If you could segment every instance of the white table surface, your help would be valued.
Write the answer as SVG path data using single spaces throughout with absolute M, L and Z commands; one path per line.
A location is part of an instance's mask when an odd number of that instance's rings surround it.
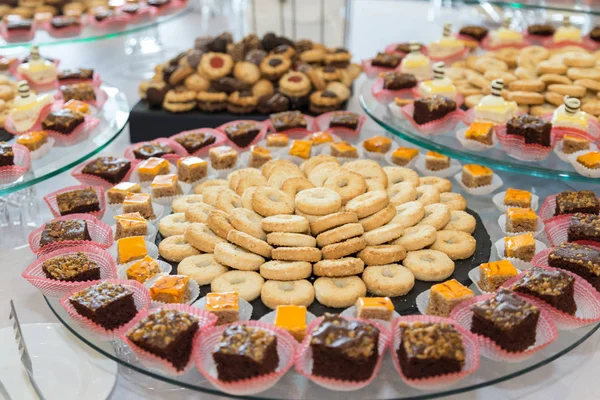
M 497 385 L 464 394 L 448 397 L 452 399 L 570 399 L 585 400 L 600 399 L 600 386 L 595 382 L 600 366 L 600 336 L 596 334 L 580 346 L 558 360 L 525 375 Z M 419 24 L 419 40 L 429 40 L 437 36 L 442 22 L 430 23 L 426 21 L 427 2 L 403 2 L 358 0 L 353 2 L 354 10 L 350 40 L 350 47 L 357 60 L 374 55 L 375 51 L 394 41 L 404 41 L 412 36 L 415 23 Z M 20 276 L 21 272 L 35 257 L 26 246 L 20 249 L 4 252 L 0 258 L 0 270 L 2 274 L 0 281 L 0 328 L 8 325 L 8 300 L 14 299 L 22 323 L 55 322 L 56 319 L 39 293 Z M 121 88 L 127 95 L 132 106 L 137 100 L 137 81 L 114 72 L 114 61 L 124 59 L 123 51 L 124 37 L 95 43 L 42 48 L 43 55 L 59 57 L 65 67 L 93 65 L 107 80 Z M 194 12 L 174 23 L 159 28 L 163 43 L 183 49 L 191 46 L 194 37 L 211 32 L 219 32 L 225 26 L 233 27 L 233 22 L 217 18 L 206 19 Z M 162 384 L 160 390 L 148 390 L 126 380 L 120 374 L 110 399 L 189 399 L 193 398 L 212 399 L 218 397 L 189 391 Z M 39 197 L 59 187 L 75 184 L 75 180 L 66 172 L 48 182 L 42 183 L 37 188 Z M 129 144 L 128 131 L 124 133 L 102 153 L 118 155 Z M 533 185 L 555 185 L 555 183 L 529 178 Z M 362 113 L 356 98 L 351 101 L 350 109 Z M 376 131 L 381 129 L 370 120 L 364 128 Z M 35 399 L 32 391 L 15 399 Z M 406 11 L 408 6 L 412 15 L 419 18 L 408 18 Z M 331 392 L 331 398 L 342 398 L 339 393 Z M 44 209 L 44 220 L 50 219 L 50 213 Z M 380 27 L 393 27 L 394 31 L 382 31 Z M 0 343 L 0 346 L 12 346 L 14 343 Z M 492 241 L 498 239 L 492 235 Z

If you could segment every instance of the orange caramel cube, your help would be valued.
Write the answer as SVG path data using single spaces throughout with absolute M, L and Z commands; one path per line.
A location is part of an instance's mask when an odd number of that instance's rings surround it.
M 190 296 L 188 288 L 189 277 L 184 275 L 163 275 L 158 278 L 150 289 L 151 298 L 156 301 L 166 303 L 186 303 L 189 299 Z
M 117 242 L 118 262 L 122 264 L 131 261 L 144 258 L 148 253 L 144 236 L 133 236 L 120 239 Z

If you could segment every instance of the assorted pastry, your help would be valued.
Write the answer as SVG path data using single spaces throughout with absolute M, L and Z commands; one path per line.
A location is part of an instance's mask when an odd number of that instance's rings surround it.
M 139 87 L 140 96 L 152 108 L 162 108 L 167 111 L 177 113 L 199 110 L 206 113 L 227 112 L 234 114 L 247 114 L 252 113 L 271 114 L 292 110 L 300 110 L 314 114 L 320 114 L 341 109 L 349 98 L 351 85 L 363 70 L 359 65 L 351 63 L 352 55 L 348 50 L 341 48 L 328 48 L 321 44 L 307 39 L 293 41 L 285 37 L 267 33 L 261 38 L 252 34 L 235 43 L 230 33 L 224 33 L 216 37 L 204 36 L 196 39 L 193 48 L 155 67 L 155 75 L 151 80 L 142 82 Z

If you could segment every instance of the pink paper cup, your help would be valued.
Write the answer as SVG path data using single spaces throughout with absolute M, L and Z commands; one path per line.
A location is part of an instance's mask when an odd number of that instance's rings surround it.
M 179 158 L 184 157 L 188 155 L 187 151 L 178 143 L 174 141 L 169 138 L 159 138 L 154 140 L 146 142 L 140 142 L 132 145 L 127 148 L 124 153 L 124 157 L 131 160 L 137 160 L 134 151 L 143 146 L 147 144 L 156 144 L 169 147 L 174 151 L 174 154 L 167 154 L 161 157 L 162 158 L 166 159 L 172 163 L 176 163 Z
M 22 145 L 18 144 L 14 144 L 12 145 L 14 156 L 14 166 L 8 166 L 0 167 L 0 184 L 8 184 L 15 181 L 22 176 L 29 170 L 31 162 L 31 157 L 28 148 Z
M 91 187 L 88 185 L 76 185 L 63 188 L 57 191 L 51 193 L 47 195 L 43 198 L 46 203 L 50 209 L 55 218 L 61 217 L 56 198 L 57 195 L 75 190 L 79 190 L 89 188 Z M 106 209 L 106 200 L 104 194 L 104 188 L 101 186 L 92 186 L 91 188 L 94 190 L 99 200 L 100 210 L 88 213 L 85 213 L 93 216 L 101 220 Z
M 24 131 L 17 131 L 15 127 L 10 114 L 6 118 L 4 129 L 9 133 L 13 135 L 17 135 L 32 131 L 37 131 L 42 130 L 42 122 L 46 117 L 55 107 L 59 108 L 63 104 L 60 102 L 55 102 L 55 103 L 47 105 L 43 107 L 37 119 L 33 125 L 28 129 Z
M 358 114 L 359 123 L 358 121 L 357 129 L 355 130 L 343 127 L 330 127 L 331 118 L 337 113 L 343 113 L 347 111 L 338 111 L 336 112 L 331 112 L 322 114 L 315 119 L 315 130 L 322 131 L 328 131 L 334 134 L 341 136 L 342 138 L 346 138 L 350 137 L 352 139 L 356 138 L 359 135 L 366 120 L 364 116 Z
M 146 6 L 141 6 L 135 14 L 129 14 L 124 12 L 122 7 L 116 8 L 121 12 L 126 15 L 128 15 L 130 19 L 129 22 L 135 24 L 146 23 L 152 21 L 156 16 L 156 11 L 154 7 Z
M 323 317 L 319 317 L 312 321 L 308 326 L 306 335 L 298 350 L 295 364 L 295 368 L 297 372 L 318 385 L 331 390 L 342 391 L 353 391 L 358 390 L 367 386 L 375 379 L 381 366 L 383 356 L 391 338 L 391 332 L 379 323 L 374 321 L 369 321 L 368 323 L 376 326 L 380 333 L 378 344 L 378 350 L 379 358 L 372 374 L 370 378 L 364 381 L 349 381 L 329 378 L 318 376 L 312 374 L 312 352 L 310 345 L 313 330 L 323 321 Z M 358 320 L 360 319 L 345 317 L 349 320 Z
M 561 271 L 573 277 L 575 281 L 574 288 L 574 298 L 577 308 L 575 315 L 571 315 L 559 310 L 542 300 L 533 296 L 517 292 L 515 293 L 544 310 L 548 313 L 559 330 L 570 330 L 579 328 L 600 321 L 600 293 L 585 280 L 572 272 L 561 269 Z M 521 273 L 505 282 L 501 287 L 510 289 L 525 273 Z M 553 271 L 557 270 L 556 268 L 548 267 L 539 267 Z
M 292 139 L 301 139 L 306 136 L 314 132 L 318 129 L 315 117 L 303 114 L 307 124 L 307 128 L 295 128 L 287 129 L 283 131 L 276 132 L 276 131 L 271 122 L 270 119 L 265 121 L 268 126 L 268 133 L 275 133 L 284 134 Z
M 128 329 L 120 334 L 119 337 L 125 344 L 127 344 L 140 361 L 143 364 L 148 368 L 172 376 L 177 376 L 185 374 L 192 367 L 192 363 L 199 336 L 204 335 L 204 329 L 214 326 L 218 318 L 212 313 L 184 304 L 170 304 L 159 308 L 147 309 L 139 313 L 131 322 Z M 189 360 L 186 366 L 181 370 L 176 369 L 171 363 L 141 348 L 131 341 L 127 336 L 142 319 L 162 309 L 166 309 L 175 310 L 188 313 L 198 318 L 198 322 L 199 328 L 193 339 L 192 349 Z
M 544 227 L 546 235 L 549 241 L 552 246 L 557 246 L 564 242 L 568 242 L 568 230 L 571 220 L 572 214 L 567 214 L 554 217 L 544 222 Z
M 36 30 L 36 26 L 35 21 L 32 25 L 31 29 L 27 30 L 22 30 L 12 31 L 12 32 L 8 30 L 5 23 L 0 23 L 0 34 L 6 41 L 10 43 L 19 42 L 29 42 L 33 40 L 35 36 Z
M 423 135 L 434 136 L 448 132 L 453 130 L 459 122 L 463 120 L 464 115 L 464 111 L 458 109 L 439 119 L 421 125 L 417 124 L 413 118 L 414 108 L 414 104 L 409 104 L 401 108 L 401 110 L 405 117 L 416 130 Z
M 94 72 L 94 73 L 91 80 L 81 79 L 66 79 L 59 81 L 57 81 L 57 87 L 59 87 L 63 85 L 69 85 L 81 83 L 89 83 L 96 87 L 100 86 L 102 82 L 100 75 L 96 72 Z
M 82 252 L 92 260 L 99 266 L 101 279 L 117 279 L 117 273 L 116 266 L 112 257 L 104 250 L 95 246 L 87 245 L 80 245 L 61 249 L 42 255 L 25 269 L 22 274 L 23 277 L 40 291 L 44 296 L 51 297 L 61 297 L 77 288 L 99 281 L 73 282 L 67 282 L 47 278 L 42 268 L 44 262 L 54 257 Z
M 481 354 L 487 358 L 495 361 L 514 362 L 519 362 L 527 359 L 553 342 L 558 336 L 558 332 L 550 316 L 544 309 L 540 309 L 540 316 L 537 324 L 536 339 L 534 345 L 522 352 L 510 352 L 503 349 L 490 339 L 481 335 L 475 334 L 479 342 Z M 450 318 L 453 319 L 470 332 L 473 313 L 471 310 L 471 306 L 476 303 L 484 301 L 494 296 L 493 294 L 484 294 L 464 301 L 455 306 L 451 313 Z
M 377 78 L 373 84 L 371 88 L 371 93 L 379 102 L 384 103 L 389 103 L 394 102 L 395 98 L 410 99 L 414 99 L 414 96 L 412 88 L 403 89 L 399 90 L 388 90 L 383 88 L 383 78 Z
M 96 118 L 86 114 L 84 122 L 75 128 L 71 133 L 67 134 L 62 133 L 57 131 L 50 130 L 46 130 L 47 134 L 51 137 L 55 139 L 57 146 L 70 146 L 78 143 L 86 139 L 91 135 L 93 130 L 100 124 L 100 120 Z
M 215 136 L 215 143 L 202 147 L 193 153 L 190 153 L 184 148 L 186 155 L 189 155 L 201 157 L 208 157 L 210 148 L 220 146 L 226 143 L 228 139 L 224 133 L 213 128 L 200 128 L 198 129 L 183 131 L 168 138 L 179 145 L 176 139 L 191 133 L 202 133 L 209 134 Z
M 105 179 L 98 176 L 93 175 L 84 173 L 83 169 L 90 163 L 88 162 L 81 164 L 71 171 L 71 176 L 78 180 L 81 184 L 85 185 L 94 186 L 99 186 L 106 190 L 111 188 L 119 183 L 124 182 L 128 182 L 131 175 L 137 166 L 140 160 L 130 160 L 131 164 L 129 170 L 122 180 L 116 183 L 112 183 Z
M 241 120 L 236 120 L 223 124 L 215 129 L 221 132 L 227 137 L 226 131 L 227 127 L 242 122 L 257 124 L 259 126 L 260 130 L 256 137 L 252 141 L 250 144 L 243 148 L 240 147 L 228 138 L 227 138 L 227 142 L 223 143 L 233 148 L 237 151 L 241 152 L 249 149 L 251 146 L 256 144 L 262 140 L 266 135 L 270 127 L 270 122 L 268 121 Z M 312 128 L 312 126 L 307 119 L 307 128 Z
M 444 62 L 447 66 L 455 62 L 463 60 L 467 57 L 471 50 L 469 47 L 465 46 L 462 50 L 456 52 L 445 57 L 437 57 L 429 56 L 432 62 Z M 430 52 L 426 49 L 426 55 Z
M 548 147 L 535 144 L 526 144 L 525 139 L 521 136 L 507 134 L 506 125 L 497 125 L 494 129 L 496 136 L 505 152 L 510 156 L 521 161 L 532 161 L 532 162 L 545 160 L 550 154 L 556 142 L 555 138 L 551 138 L 551 146 Z
M 56 38 L 64 38 L 75 37 L 80 35 L 84 27 L 84 23 L 81 19 L 79 25 L 69 26 L 57 29 L 58 28 L 53 27 L 51 21 L 49 20 L 43 23 L 43 29 L 47 31 L 50 36 Z
M 368 78 L 374 78 L 378 77 L 379 74 L 383 72 L 387 72 L 396 70 L 399 66 L 395 68 L 390 68 L 377 66 L 373 66 L 372 63 L 372 59 L 366 59 L 361 62 L 363 70 L 364 71 Z
M 234 395 L 253 395 L 264 391 L 275 385 L 279 380 L 292 366 L 295 360 L 295 355 L 298 344 L 294 338 L 286 331 L 264 322 L 251 320 L 236 322 L 231 324 L 218 326 L 205 329 L 202 334 L 196 337 L 193 355 L 194 362 L 198 371 L 218 389 L 226 393 Z M 215 362 L 212 354 L 216 345 L 218 344 L 224 331 L 229 327 L 236 325 L 243 325 L 263 329 L 269 331 L 277 336 L 277 351 L 279 359 L 279 364 L 275 372 L 257 377 L 231 382 L 224 382 L 218 379 L 218 375 Z
M 131 18 L 127 15 L 121 14 L 105 19 L 101 21 L 97 21 L 92 14 L 88 14 L 88 24 L 95 29 L 104 32 L 110 32 L 124 30 Z
M 583 38 L 581 42 L 573 41 L 566 41 L 554 42 L 553 36 L 543 40 L 542 43 L 543 46 L 549 49 L 559 49 L 564 47 L 573 46 L 580 47 L 585 49 L 589 51 L 593 51 L 597 49 L 598 45 L 597 43 L 593 41 L 587 36 Z
M 138 282 L 133 280 L 111 279 L 96 281 L 89 284 L 84 284 L 76 288 L 70 290 L 60 299 L 60 303 L 72 319 L 85 329 L 91 332 L 102 340 L 109 341 L 116 340 L 120 334 L 127 331 L 131 326 L 131 321 L 115 329 L 108 330 L 78 313 L 70 302 L 69 299 L 72 295 L 86 288 L 102 282 L 114 283 L 122 285 L 133 293 L 134 302 L 137 310 L 136 316 L 141 312 L 145 311 L 149 306 L 151 301 L 149 292 L 147 288 Z
M 431 390 L 448 386 L 462 379 L 476 371 L 479 367 L 480 361 L 480 353 L 478 340 L 476 336 L 452 319 L 433 316 L 421 315 L 414 315 L 410 316 L 400 316 L 393 321 L 392 326 L 390 349 L 392 356 L 393 363 L 397 371 L 407 385 L 419 389 Z M 400 365 L 397 352 L 401 341 L 401 332 L 398 325 L 402 322 L 411 323 L 417 322 L 434 323 L 447 323 L 453 326 L 462 336 L 465 353 L 465 364 L 461 372 L 420 379 L 410 379 L 405 376 Z
M 41 238 L 45 225 L 42 226 L 31 232 L 29 236 L 28 241 L 31 251 L 38 255 L 38 256 L 64 248 L 78 246 L 94 246 L 103 249 L 109 248 L 114 242 L 112 230 L 109 226 L 100 220 L 93 216 L 88 214 L 71 214 L 66 216 L 60 217 L 49 222 L 73 220 L 78 219 L 86 221 L 91 240 L 87 241 L 81 241 L 67 240 L 53 243 L 40 247 Z

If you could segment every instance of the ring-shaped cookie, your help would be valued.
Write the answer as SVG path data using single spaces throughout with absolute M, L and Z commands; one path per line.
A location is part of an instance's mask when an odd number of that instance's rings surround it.
M 311 232 L 313 235 L 317 235 L 323 232 L 336 227 L 351 223 L 358 223 L 358 218 L 355 213 L 347 211 L 339 212 L 320 217 L 315 221 L 310 224 Z
M 365 232 L 367 232 L 382 226 L 386 224 L 392 220 L 397 214 L 396 209 L 394 205 L 390 203 L 384 208 L 376 213 L 364 218 L 360 219 L 359 221 L 363 227 Z
M 460 231 L 465 232 L 470 234 L 473 233 L 476 227 L 476 222 L 475 218 L 471 215 L 464 211 L 456 210 L 451 211 L 451 216 L 450 220 L 443 230 L 449 230 Z
M 335 175 L 328 178 L 324 183 L 324 187 L 332 190 L 336 192 L 340 195 L 343 206 L 352 199 L 366 192 L 367 190 L 367 184 L 364 178 L 359 174 L 349 171 L 341 171 Z
M 364 264 L 369 266 L 374 265 L 382 265 L 395 263 L 404 259 L 406 255 L 406 251 L 403 246 L 391 244 L 389 245 L 385 245 L 367 246 L 356 255 L 363 260 Z
M 388 224 L 383 226 L 367 232 L 363 235 L 368 245 L 373 246 L 393 241 L 403 235 L 404 229 L 401 224 Z
M 364 268 L 364 263 L 360 258 L 347 257 L 343 258 L 321 260 L 313 265 L 313 274 L 317 276 L 338 277 L 357 275 L 363 272 Z
M 349 201 L 346 205 L 346 211 L 354 212 L 359 219 L 373 214 L 381 210 L 389 204 L 389 198 L 386 191 L 372 191 L 359 196 Z
M 307 178 L 303 177 L 292 177 L 285 180 L 281 186 L 281 190 L 289 195 L 294 198 L 300 192 L 304 190 L 311 189 L 315 187 Z
M 364 159 L 351 161 L 344 164 L 342 168 L 349 171 L 355 172 L 363 176 L 370 191 L 375 190 L 385 190 L 388 186 L 388 179 L 386 174 L 377 161 Z
M 267 241 L 270 245 L 274 246 L 283 247 L 316 247 L 316 240 L 313 236 L 305 234 L 298 233 L 282 232 L 272 232 L 267 235 Z
M 205 189 L 209 187 L 216 186 L 220 186 L 229 187 L 229 183 L 227 180 L 221 179 L 210 179 L 212 180 L 207 180 L 195 186 L 194 191 L 195 194 L 202 194 Z
M 259 255 L 250 252 L 240 247 L 230 243 L 223 242 L 216 245 L 214 249 L 214 256 L 216 261 L 231 268 L 244 271 L 257 271 L 265 261 L 265 259 Z
M 224 239 L 216 235 L 205 223 L 190 223 L 183 234 L 186 241 L 199 250 L 208 253 L 213 253 L 215 245 L 225 241 Z
M 172 262 L 179 262 L 187 257 L 201 254 L 198 250 L 185 240 L 184 235 L 175 235 L 163 239 L 158 246 L 159 254 L 165 259 Z
M 261 292 L 261 300 L 268 308 L 275 309 L 281 305 L 295 305 L 308 307 L 313 303 L 315 296 L 313 285 L 308 281 L 303 279 L 304 280 L 286 281 L 280 281 L 270 280 L 264 283 Z
M 266 258 L 270 258 L 271 254 L 272 248 L 269 244 L 262 240 L 256 238 L 244 232 L 233 229 L 229 231 L 227 238 L 228 241 L 252 253 L 257 254 L 261 256 Z
M 364 229 L 360 223 L 353 223 L 349 224 L 346 224 L 329 230 L 319 234 L 316 238 L 318 246 L 321 247 L 331 244 L 340 242 L 353 237 L 362 235 L 364 233 Z
M 243 208 L 253 211 L 254 211 L 252 204 L 252 199 L 253 195 L 255 192 L 259 187 L 253 186 L 246 189 L 241 196 L 241 200 Z
M 264 278 L 269 279 L 283 281 L 296 280 L 308 278 L 312 273 L 312 265 L 310 262 L 300 261 L 289 261 L 273 260 L 265 263 L 260 266 L 260 273 Z
M 202 254 L 193 256 L 187 257 L 178 264 L 177 270 L 179 274 L 186 275 L 197 282 L 199 286 L 208 285 L 218 276 L 228 271 L 227 267 L 222 265 L 215 260 L 213 254 Z
M 173 213 L 184 213 L 187 209 L 191 205 L 203 202 L 203 198 L 202 195 L 195 194 L 186 195 L 180 196 L 174 199 L 172 203 L 172 209 Z
M 266 186 L 268 183 L 265 177 L 261 175 L 251 175 L 246 177 L 245 177 L 239 181 L 235 189 L 236 193 L 241 196 L 248 188 L 253 187 L 257 187 Z
M 256 190 L 252 196 L 252 206 L 255 212 L 265 217 L 281 214 L 293 214 L 294 210 L 294 199 L 287 194 L 277 189 L 269 187 L 261 187 L 256 189 Z
M 423 217 L 425 214 L 424 206 L 421 202 L 415 201 L 409 202 L 396 207 L 396 216 L 392 219 L 391 223 L 397 223 L 402 224 L 406 228 L 416 225 Z
M 220 210 L 216 210 L 209 211 L 206 221 L 206 223 L 211 230 L 217 235 L 226 240 L 228 232 L 234 229 L 232 225 L 229 222 L 229 218 L 228 214 Z
M 302 171 L 304 172 L 306 176 L 309 176 L 312 171 L 321 164 L 328 162 L 333 162 L 339 166 L 340 164 L 339 160 L 335 156 L 321 154 L 313 157 L 304 162 L 301 166 Z
M 349 276 L 337 278 L 321 277 L 314 282 L 315 298 L 322 304 L 328 307 L 339 308 L 345 308 L 354 305 L 359 297 L 366 297 L 366 287 L 362 279 L 356 276 Z
M 449 192 L 452 190 L 452 182 L 448 179 L 435 176 L 426 176 L 420 178 L 420 182 L 419 186 L 423 186 L 430 185 L 436 187 L 440 193 Z
M 468 258 L 472 256 L 476 249 L 476 240 L 468 233 L 460 231 L 443 230 L 437 232 L 437 239 L 430 247 L 430 249 L 440 251 L 446 254 L 451 260 L 460 260 Z
M 416 188 L 417 194 L 417 198 L 416 200 L 425 206 L 430 204 L 439 203 L 440 199 L 440 193 L 438 189 L 434 186 L 430 185 L 423 185 L 425 186 L 420 186 Z
M 300 192 L 296 195 L 295 202 L 296 208 L 302 212 L 314 215 L 326 215 L 338 211 L 342 204 L 342 198 L 336 191 L 322 187 L 320 188 L 308 189 Z
M 451 276 L 454 271 L 454 263 L 445 253 L 434 250 L 420 250 L 416 251 L 409 251 L 406 257 L 403 261 L 403 265 L 412 272 L 417 280 L 424 281 L 442 281 Z
M 279 247 L 272 250 L 272 255 L 271 255 L 274 260 L 291 261 L 299 261 L 316 262 L 321 260 L 322 256 L 321 250 L 317 248 L 311 247 Z
M 445 192 L 440 194 L 440 203 L 444 204 L 448 207 L 450 211 L 459 210 L 465 210 L 467 205 L 465 198 L 461 194 L 452 192 Z
M 254 300 L 260 296 L 262 287 L 264 283 L 264 279 L 257 272 L 249 271 L 229 271 L 216 277 L 211 283 L 211 292 L 229 292 L 234 291 L 238 293 L 239 297 L 249 302 Z
M 407 182 L 411 183 L 415 187 L 419 186 L 420 182 L 419 175 L 413 170 L 409 168 L 404 167 L 392 166 L 387 166 L 383 168 L 388 178 L 388 187 L 398 183 Z
M 229 215 L 229 221 L 234 228 L 238 230 L 246 233 L 258 239 L 264 240 L 266 239 L 266 235 L 261 226 L 263 218 L 253 211 L 243 208 L 235 208 Z
M 422 226 L 417 226 L 406 228 L 402 236 L 393 242 L 394 244 L 403 246 L 407 251 L 413 251 L 422 249 L 434 243 L 437 238 L 437 231 L 434 227 L 427 225 Z
M 192 222 L 200 222 L 204 223 L 207 220 L 209 212 L 213 210 L 214 207 L 203 202 L 199 202 L 201 203 L 196 203 L 188 206 L 185 212 L 185 216 L 187 221 Z
M 410 182 L 400 182 L 395 184 L 394 184 L 387 189 L 388 196 L 390 197 L 390 203 L 396 206 L 412 201 L 415 201 L 417 198 L 417 192 L 415 186 Z
M 264 218 L 261 224 L 262 229 L 266 232 L 279 232 L 302 233 L 308 232 L 309 227 L 309 222 L 305 217 L 298 215 L 293 215 L 284 214 L 280 215 L 275 215 Z
M 212 206 L 216 207 L 217 203 L 217 199 L 219 194 L 224 191 L 228 191 L 232 194 L 236 194 L 232 190 L 225 186 L 222 186 L 210 186 L 205 188 L 202 193 L 203 197 L 203 202 Z
M 217 196 L 216 208 L 227 213 L 229 213 L 236 208 L 241 208 L 242 204 L 240 196 L 234 192 L 229 190 L 220 192 Z
M 324 259 L 336 259 L 348 256 L 352 254 L 355 254 L 365 248 L 367 244 L 365 239 L 361 236 L 357 236 L 340 242 L 331 244 L 325 246 L 321 249 Z
M 423 218 L 417 225 L 418 226 L 426 225 L 433 226 L 437 230 L 443 229 L 450 220 L 451 216 L 449 208 L 444 204 L 439 203 L 436 203 L 425 206 L 425 214 Z
M 364 271 L 362 277 L 368 292 L 372 293 L 378 296 L 382 296 L 395 297 L 405 295 L 414 287 L 415 281 L 415 277 L 411 271 L 407 268 L 398 264 L 387 264 L 366 267 Z

